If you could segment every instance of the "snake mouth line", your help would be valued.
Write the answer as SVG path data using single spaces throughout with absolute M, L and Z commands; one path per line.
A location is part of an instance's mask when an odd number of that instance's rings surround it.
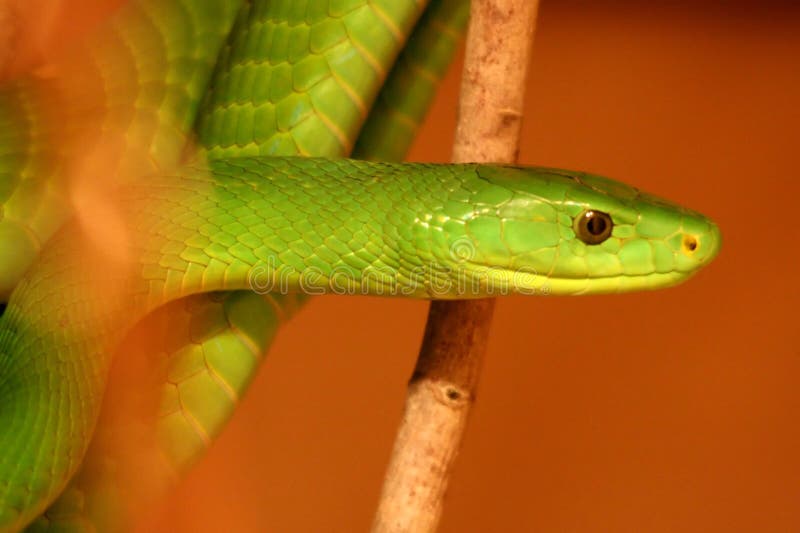
M 507 293 L 525 295 L 568 295 L 605 294 L 625 292 L 633 290 L 649 290 L 669 287 L 682 283 L 691 277 L 696 271 L 683 272 L 678 270 L 662 273 L 657 272 L 642 274 L 618 274 L 614 275 L 576 278 L 556 277 L 536 273 L 532 269 L 527 272 L 517 269 L 491 269 L 487 268 L 485 272 L 489 275 L 488 290 L 500 288 L 498 292 L 502 295 Z M 501 289 L 507 286 L 506 293 Z

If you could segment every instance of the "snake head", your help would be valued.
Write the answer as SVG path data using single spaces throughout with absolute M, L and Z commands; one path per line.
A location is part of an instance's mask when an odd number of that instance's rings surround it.
M 627 185 L 594 175 L 546 168 L 522 167 L 476 166 L 476 179 L 468 182 L 470 211 L 460 214 L 464 232 L 451 243 L 451 253 L 485 295 L 509 292 L 524 293 L 581 294 L 619 292 L 667 287 L 683 282 L 712 260 L 720 250 L 721 238 L 719 229 L 711 220 L 701 214 L 645 193 Z

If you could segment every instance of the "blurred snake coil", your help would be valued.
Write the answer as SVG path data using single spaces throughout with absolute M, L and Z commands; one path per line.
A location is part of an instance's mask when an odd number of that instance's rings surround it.
M 433 299 L 475 298 L 508 293 L 590 294 L 661 288 L 680 283 L 712 260 L 720 246 L 720 230 L 704 216 L 619 183 L 587 173 L 533 167 L 391 163 L 402 159 L 463 34 L 469 10 L 466 1 L 330 0 L 131 0 L 79 42 L 65 46 L 47 66 L 4 82 L 0 90 L 0 300 L 7 305 L 0 322 L 0 531 L 117 531 L 131 528 L 137 514 L 176 482 L 212 442 L 234 410 L 278 328 L 311 294 L 350 293 Z

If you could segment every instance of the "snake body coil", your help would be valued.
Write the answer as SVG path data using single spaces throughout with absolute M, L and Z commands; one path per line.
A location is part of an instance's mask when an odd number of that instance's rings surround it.
M 441 75 L 447 60 L 404 57 L 390 71 L 409 34 L 417 47 L 440 28 L 454 27 L 441 54 L 448 59 L 464 20 L 464 1 L 440 1 L 421 19 L 423 4 L 391 1 L 251 2 L 218 2 L 144 0 L 132 3 L 60 66 L 78 75 L 14 81 L 0 101 L 0 122 L 17 125 L 20 136 L 0 143 L 0 185 L 8 183 L 0 232 L 2 254 L 2 290 L 12 294 L 0 322 L 0 531 L 15 531 L 33 522 L 33 528 L 118 529 L 121 510 L 109 502 L 132 499 L 121 473 L 104 466 L 111 462 L 162 460 L 177 472 L 189 466 L 227 419 L 285 310 L 307 294 L 340 293 L 437 299 L 470 298 L 509 294 L 593 294 L 665 287 L 685 280 L 717 255 L 720 230 L 706 217 L 597 175 L 546 168 L 378 163 L 346 159 L 376 100 L 376 110 L 357 145 L 360 157 L 396 157 L 403 152 L 426 105 L 403 97 Z M 148 320 L 174 335 L 157 347 L 168 367 L 157 381 L 158 419 L 154 442 L 128 455 L 114 448 L 114 439 L 140 424 L 101 413 L 109 370 L 126 334 Z M 401 124 L 403 140 L 392 143 L 382 124 Z M 201 147 L 193 153 L 185 143 L 195 122 Z M 81 93 L 87 78 L 99 82 L 100 93 Z M 57 135 L 66 137 L 62 147 L 49 142 Z

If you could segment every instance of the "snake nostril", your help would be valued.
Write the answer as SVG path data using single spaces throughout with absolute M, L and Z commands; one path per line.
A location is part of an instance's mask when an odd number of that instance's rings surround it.
M 684 235 L 682 243 L 684 251 L 691 253 L 697 250 L 698 246 L 698 242 L 695 236 L 688 235 Z

